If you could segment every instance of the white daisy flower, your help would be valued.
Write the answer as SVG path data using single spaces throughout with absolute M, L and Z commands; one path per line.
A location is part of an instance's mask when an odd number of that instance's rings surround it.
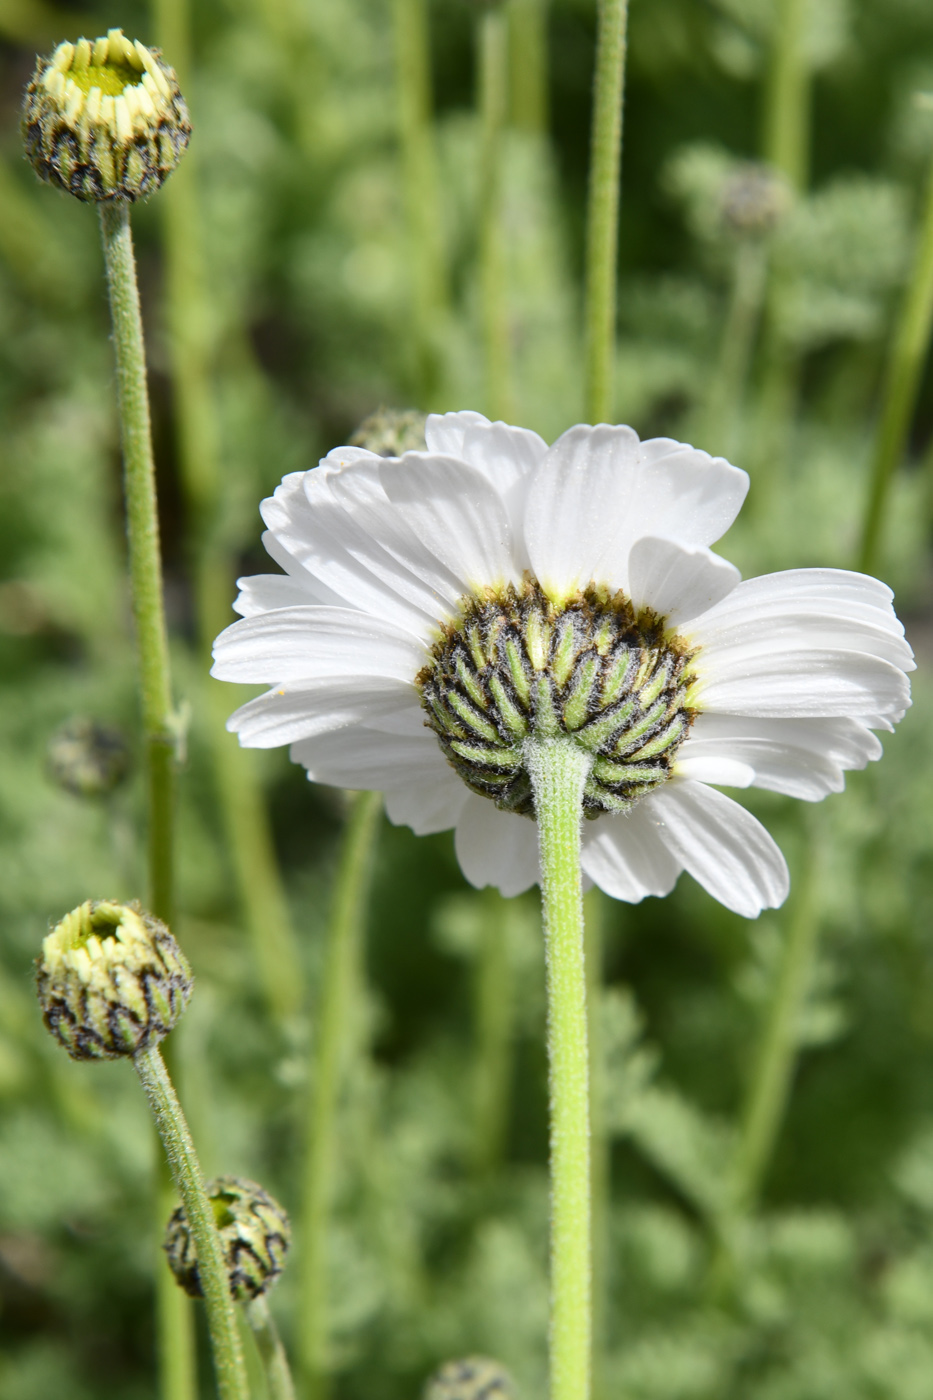
M 550 447 L 534 433 L 463 412 L 427 418 L 427 450 L 384 459 L 357 447 L 336 449 L 315 470 L 289 475 L 262 507 L 265 548 L 285 573 L 242 579 L 236 609 L 244 616 L 216 639 L 214 676 L 227 681 L 272 683 L 274 688 L 236 711 L 228 725 L 248 747 L 291 746 L 290 753 L 320 783 L 384 791 L 389 818 L 422 834 L 454 828 L 457 856 L 469 882 L 515 895 L 538 881 L 538 857 L 531 788 L 523 754 L 526 738 L 569 735 L 594 758 L 586 790 L 582 864 L 586 876 L 614 897 L 631 902 L 670 892 L 683 869 L 730 909 L 749 918 L 785 900 L 789 882 L 783 855 L 760 822 L 717 788 L 758 786 L 813 802 L 843 788 L 846 769 L 862 768 L 882 752 L 873 729 L 891 730 L 909 705 L 910 654 L 887 587 L 871 577 L 833 569 L 798 569 L 742 581 L 738 571 L 709 548 L 732 524 L 747 493 L 748 475 L 724 460 L 666 438 L 643 441 L 627 426 L 576 426 Z

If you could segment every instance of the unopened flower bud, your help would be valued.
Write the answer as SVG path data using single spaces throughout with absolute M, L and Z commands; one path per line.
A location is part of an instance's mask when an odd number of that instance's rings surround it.
M 426 451 L 425 431 L 426 415 L 414 409 L 405 410 L 380 408 L 361 422 L 349 441 L 350 445 L 360 447 L 384 457 L 397 457 L 408 451 Z
M 512 1400 L 516 1393 L 512 1378 L 502 1365 L 494 1360 L 479 1355 L 445 1362 L 428 1380 L 423 1393 L 423 1400 Z
M 97 797 L 112 791 L 127 774 L 129 755 L 126 739 L 118 729 L 87 718 L 75 718 L 64 723 L 54 734 L 49 742 L 47 753 L 49 775 L 59 786 L 81 797 Z
M 49 58 L 40 60 L 25 95 L 22 122 L 26 154 L 39 176 L 84 201 L 135 201 L 156 191 L 179 162 L 190 138 L 190 121 L 173 70 L 164 63 L 159 52 L 127 39 L 119 29 L 111 29 L 104 38 L 61 43 Z
M 222 1176 L 207 1182 L 206 1190 L 212 1205 L 228 1272 L 231 1294 L 237 1301 L 246 1302 L 269 1290 L 281 1273 L 290 1244 L 290 1226 L 287 1214 L 274 1198 L 255 1182 L 235 1176 Z M 192 1297 L 202 1296 L 197 1255 L 184 1207 L 180 1205 L 169 1219 L 163 1246 L 176 1281 Z
M 184 1010 L 192 988 L 191 969 L 170 930 L 136 903 L 126 904 L 110 901 L 88 901 L 67 915 L 44 940 L 41 957 L 37 961 L 37 990 L 46 1026 L 75 1060 L 129 1057 L 158 1043 L 171 1030 Z
M 778 171 L 763 163 L 746 162 L 737 166 L 726 180 L 721 193 L 721 215 L 726 227 L 741 235 L 763 235 L 772 231 L 789 209 L 792 197 L 790 187 Z

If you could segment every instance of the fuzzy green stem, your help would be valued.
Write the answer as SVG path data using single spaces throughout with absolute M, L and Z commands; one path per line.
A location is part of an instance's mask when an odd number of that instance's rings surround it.
M 483 894 L 483 913 L 476 976 L 476 1128 L 474 1141 L 476 1170 L 482 1177 L 491 1174 L 500 1163 L 505 1135 L 511 1074 L 512 988 L 509 930 L 511 907 L 494 889 Z
M 616 320 L 618 237 L 624 78 L 628 0 L 599 0 L 587 219 L 585 295 L 585 416 L 590 423 L 612 421 Z
M 807 16 L 807 0 L 779 0 L 766 96 L 763 138 L 763 157 L 784 174 L 795 189 L 803 189 L 807 182 L 809 142 L 810 76 L 804 45 L 804 32 Z
M 134 1056 L 134 1065 L 144 1089 L 187 1216 L 196 1251 L 214 1357 L 216 1379 L 221 1400 L 249 1400 L 248 1384 L 225 1260 L 211 1205 L 187 1123 L 158 1048 L 154 1046 Z
M 763 304 L 766 281 L 767 255 L 764 243 L 759 239 L 745 238 L 736 246 L 730 295 L 723 331 L 719 357 L 712 381 L 706 410 L 703 443 L 709 450 L 730 455 Z
M 341 1087 L 344 1082 L 355 1000 L 357 994 L 364 925 L 382 804 L 379 793 L 359 793 L 354 799 L 353 810 L 344 835 L 327 935 L 326 958 L 317 1016 L 317 1033 L 314 1044 L 302 1206 L 302 1259 L 298 1330 L 302 1386 L 308 1400 L 317 1400 L 326 1393 L 328 1380 L 327 1333 L 328 1280 L 326 1243 L 336 1155 L 336 1120 Z
M 295 1400 L 295 1391 L 286 1353 L 265 1296 L 260 1295 L 248 1303 L 245 1308 L 246 1317 L 253 1332 L 264 1368 L 269 1400 Z
M 492 419 L 508 419 L 511 415 L 511 361 L 506 286 L 504 229 L 502 216 L 503 162 L 503 140 L 508 98 L 508 36 L 506 16 L 500 7 L 494 6 L 482 14 L 478 23 L 479 106 L 481 130 L 479 211 L 479 247 L 486 411 Z
M 509 0 L 509 32 L 511 112 L 512 123 L 518 130 L 541 136 L 546 134 L 548 126 L 548 79 L 547 0 Z
M 131 587 L 142 695 L 142 719 L 148 783 L 148 905 L 170 927 L 174 918 L 174 876 L 173 843 L 175 767 L 170 668 L 164 608 L 156 490 L 143 333 L 128 207 L 120 203 L 100 205 L 100 221 L 112 318 L 124 463 L 124 481 Z M 168 1295 L 160 1260 L 156 1289 L 160 1376 L 163 1400 L 191 1400 L 196 1392 L 194 1333 L 189 1300 Z M 165 1180 L 155 1194 L 160 1226 L 164 1223 Z
M 100 205 L 100 219 L 112 320 L 123 456 L 130 576 L 141 684 L 143 734 L 146 747 L 149 796 L 149 906 L 156 915 L 171 926 L 173 918 L 173 864 L 174 744 L 169 658 L 164 610 L 155 478 L 142 325 L 128 208 L 122 201 Z
M 441 228 L 434 143 L 427 11 L 426 0 L 393 0 L 393 17 L 396 58 L 396 84 L 403 193 L 407 228 L 413 314 L 410 325 L 414 346 L 416 399 L 427 409 L 437 394 L 440 375 L 439 352 L 439 322 L 447 305 L 440 232 Z
M 817 949 L 820 918 L 820 814 L 813 813 L 808 824 L 807 839 L 795 900 L 790 909 L 780 966 L 773 995 L 767 1010 L 744 1109 L 733 1173 L 731 1197 L 738 1214 L 746 1214 L 755 1207 L 786 1109 L 799 1048 L 798 1025 L 801 1008 L 807 993 Z
M 164 1235 L 165 1223 L 178 1204 L 170 1166 L 160 1152 L 156 1218 L 158 1236 L 156 1250 L 158 1266 L 155 1272 L 159 1383 L 159 1393 L 163 1400 L 197 1400 L 197 1358 L 193 1302 L 177 1284 L 170 1270 L 166 1268 L 161 1246 Z
M 894 471 L 903 457 L 916 402 L 933 324 L 933 166 L 932 162 L 927 179 L 924 208 L 912 267 L 890 349 L 883 387 L 882 406 L 873 455 L 869 490 L 862 530 L 859 567 L 863 572 L 874 573 L 880 545 L 890 486 Z
M 584 896 L 585 932 L 585 961 L 587 992 L 590 1075 L 590 1124 L 592 1248 L 592 1329 L 593 1339 L 592 1384 L 594 1400 L 601 1400 L 605 1386 L 605 1353 L 607 1337 L 610 1186 L 610 1142 L 605 1120 L 606 1093 L 603 1024 L 604 929 L 606 896 L 595 887 Z
M 590 1121 L 586 983 L 580 858 L 583 791 L 593 758 L 568 739 L 528 740 L 525 757 L 533 788 L 538 829 L 546 953 L 550 1113 L 551 1227 L 550 1400 L 589 1400 L 591 1380 L 591 1270 Z

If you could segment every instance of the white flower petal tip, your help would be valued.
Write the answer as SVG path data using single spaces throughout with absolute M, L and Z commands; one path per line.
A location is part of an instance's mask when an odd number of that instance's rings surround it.
M 669 626 L 676 627 L 712 608 L 729 594 L 741 581 L 741 575 L 735 567 L 703 547 L 682 545 L 670 540 L 644 537 L 634 544 L 629 559 L 629 590 L 632 603 L 637 608 L 648 607 L 664 618 Z

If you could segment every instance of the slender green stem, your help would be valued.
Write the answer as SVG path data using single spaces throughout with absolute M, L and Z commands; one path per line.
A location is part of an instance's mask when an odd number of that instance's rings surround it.
M 214 1356 L 216 1379 L 221 1400 L 250 1400 L 245 1367 L 225 1260 L 211 1205 L 187 1124 L 158 1048 L 152 1047 L 134 1056 L 134 1064 L 144 1089 L 187 1216 L 195 1246 Z
M 255 1337 L 264 1369 L 268 1393 L 268 1400 L 295 1400 L 295 1391 L 286 1353 L 265 1296 L 259 1295 L 245 1306 L 246 1316 Z
M 198 1400 L 197 1359 L 193 1301 L 177 1284 L 170 1270 L 166 1268 L 161 1248 L 166 1222 L 178 1203 L 171 1170 L 165 1157 L 160 1153 L 156 1214 L 157 1242 L 156 1296 L 159 1384 L 161 1400 Z
M 706 410 L 703 443 L 709 450 L 730 456 L 763 304 L 766 283 L 767 255 L 764 243 L 756 238 L 743 238 L 735 250 L 731 291 L 723 330 L 719 357 L 712 381 Z
M 610 1183 L 610 1141 L 605 1122 L 606 1087 L 603 1024 L 604 933 L 606 896 L 595 887 L 584 896 L 585 932 L 585 962 L 587 993 L 590 1076 L 590 1122 L 592 1249 L 592 1324 L 593 1340 L 592 1387 L 595 1400 L 601 1400 L 605 1386 L 604 1364 L 607 1337 Z
M 786 1110 L 799 1048 L 798 1024 L 801 1008 L 806 997 L 818 944 L 820 915 L 821 813 L 807 813 L 808 817 L 803 863 L 798 879 L 795 899 L 790 908 L 780 965 L 771 1001 L 768 1006 L 750 1080 L 734 1163 L 731 1195 L 736 1210 L 742 1215 L 754 1209 Z
M 508 419 L 511 415 L 511 358 L 505 264 L 505 241 L 502 211 L 503 169 L 503 140 L 508 100 L 508 33 L 505 12 L 497 4 L 483 12 L 478 23 L 479 94 L 478 98 L 481 126 L 479 215 L 479 251 L 487 413 L 494 419 Z
M 143 334 L 128 207 L 121 203 L 100 205 L 100 220 L 112 318 L 124 463 L 124 477 L 131 588 L 142 695 L 142 719 L 148 783 L 148 904 L 170 927 L 174 920 L 174 877 L 173 840 L 175 766 L 170 667 L 164 609 L 156 489 Z M 193 1326 L 189 1301 L 166 1289 L 161 1259 L 157 1271 L 157 1325 L 163 1400 L 191 1400 L 196 1392 L 196 1368 Z M 160 1226 L 164 1225 L 165 1180 L 155 1195 Z
M 546 952 L 550 1105 L 551 1243 L 550 1400 L 589 1400 L 591 1377 L 591 1271 L 590 1122 L 586 982 L 580 860 L 583 791 L 593 758 L 569 739 L 528 740 L 525 757 L 533 788 L 538 829 Z
M 808 11 L 808 0 L 778 0 L 764 118 L 763 157 L 781 171 L 795 188 L 802 189 L 807 182 L 809 142 L 810 76 L 804 45 L 804 33 Z
M 328 1293 L 326 1240 L 336 1155 L 336 1118 L 341 1087 L 345 1080 L 347 1053 L 353 1039 L 351 1027 L 358 984 L 364 924 L 382 803 L 380 793 L 360 793 L 355 797 L 353 810 L 344 836 L 328 930 L 325 968 L 317 1015 L 317 1033 L 314 1045 L 302 1206 L 302 1267 L 300 1281 L 300 1324 L 298 1328 L 303 1392 L 309 1397 L 322 1397 L 327 1391 L 327 1315 Z
M 628 0 L 599 0 L 587 219 L 585 308 L 585 415 L 591 423 L 611 420 L 613 409 L 613 391 L 616 320 L 618 237 L 623 104 Z
M 440 232 L 441 228 L 434 143 L 427 11 L 426 0 L 393 0 L 393 16 L 396 59 L 396 84 L 403 191 L 407 228 L 413 310 L 411 331 L 414 342 L 416 397 L 419 404 L 429 409 L 439 390 L 439 324 L 447 305 Z
M 873 573 L 877 560 L 892 475 L 903 457 L 916 402 L 933 324 L 933 166 L 932 162 L 927 179 L 924 208 L 912 267 L 890 349 L 884 382 L 881 413 L 873 454 L 870 483 L 862 529 L 859 568 Z
M 482 897 L 483 913 L 476 977 L 476 1104 L 475 1161 L 480 1176 L 492 1173 L 501 1161 L 506 1124 L 511 1075 L 512 987 L 509 929 L 512 906 L 494 890 L 487 890 Z
M 149 789 L 149 905 L 170 927 L 173 920 L 173 855 L 172 846 L 174 755 L 170 670 L 164 610 L 155 479 L 143 335 L 128 207 L 123 202 L 100 204 L 100 218 L 112 320 L 123 453 L 130 574 L 141 683 L 143 732 L 146 746 Z
M 548 83 L 547 0 L 510 0 L 509 9 L 510 32 L 509 37 L 511 104 L 511 120 L 516 129 L 536 135 L 545 135 L 548 127 Z

